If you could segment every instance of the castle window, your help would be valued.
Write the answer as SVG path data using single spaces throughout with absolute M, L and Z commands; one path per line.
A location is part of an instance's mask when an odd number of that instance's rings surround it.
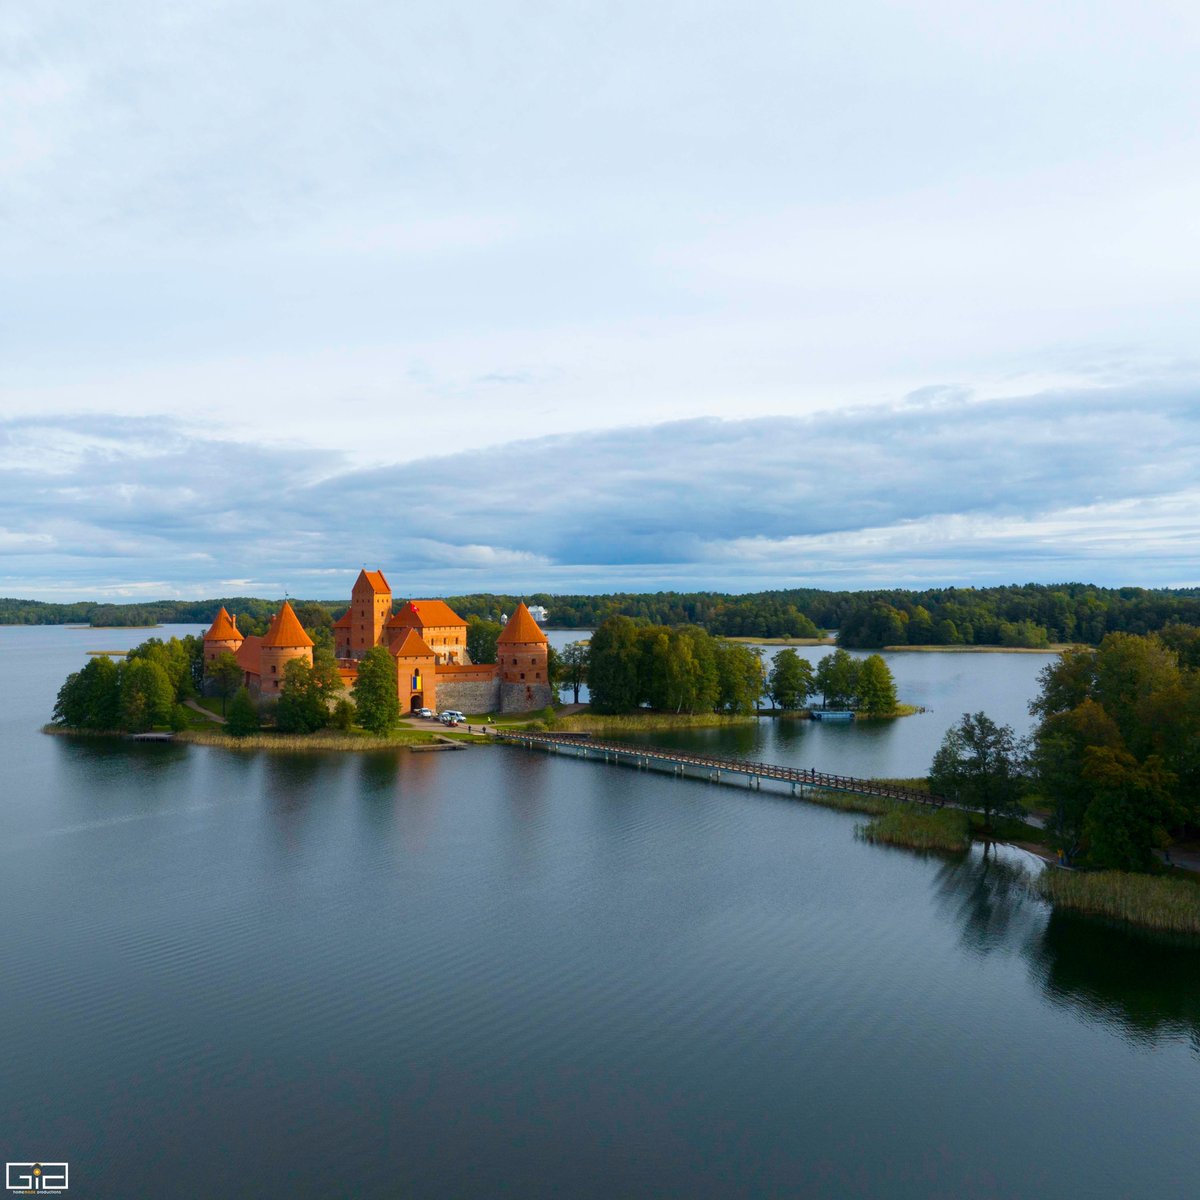
M 512 661 L 512 665 L 516 666 L 518 662 L 517 658 L 513 657 Z
M 271 670 L 273 674 L 277 673 L 277 666 L 273 664 L 271 668 Z
M 520 677 L 523 681 L 526 677 L 524 672 L 520 672 Z

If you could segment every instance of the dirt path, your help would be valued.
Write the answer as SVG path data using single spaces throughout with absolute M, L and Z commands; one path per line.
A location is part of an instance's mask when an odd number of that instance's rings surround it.
M 196 700 L 189 700 L 184 701 L 185 706 L 214 722 L 222 725 L 226 723 L 226 718 L 213 713 L 199 704 Z

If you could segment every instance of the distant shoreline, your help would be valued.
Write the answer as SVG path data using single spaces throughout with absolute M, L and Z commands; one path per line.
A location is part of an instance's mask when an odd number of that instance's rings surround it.
M 996 645 L 887 645 L 881 648 L 887 652 L 950 653 L 1001 653 L 1034 654 L 1060 654 L 1075 647 L 1075 643 L 1053 643 L 1046 647 L 1008 647 Z

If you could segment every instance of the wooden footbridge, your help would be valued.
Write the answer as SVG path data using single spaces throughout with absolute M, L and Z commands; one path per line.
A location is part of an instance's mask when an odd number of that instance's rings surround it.
M 764 780 L 790 785 L 791 794 L 803 797 L 806 790 L 848 793 L 940 807 L 946 803 L 943 797 L 874 780 L 837 775 L 726 756 L 711 756 L 574 736 L 504 730 L 495 732 L 496 739 L 509 744 L 556 753 L 569 753 L 577 757 L 640 769 L 666 771 L 678 777 L 699 778 L 718 783 L 737 784 L 760 789 Z

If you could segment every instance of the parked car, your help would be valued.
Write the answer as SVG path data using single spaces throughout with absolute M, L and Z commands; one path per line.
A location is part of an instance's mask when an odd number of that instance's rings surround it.
M 465 722 L 465 716 L 460 710 L 444 710 L 441 714 L 442 719 L 450 718 L 453 722 Z
M 434 711 L 426 707 L 416 710 L 415 715 L 421 718 L 430 719 L 434 717 Z

